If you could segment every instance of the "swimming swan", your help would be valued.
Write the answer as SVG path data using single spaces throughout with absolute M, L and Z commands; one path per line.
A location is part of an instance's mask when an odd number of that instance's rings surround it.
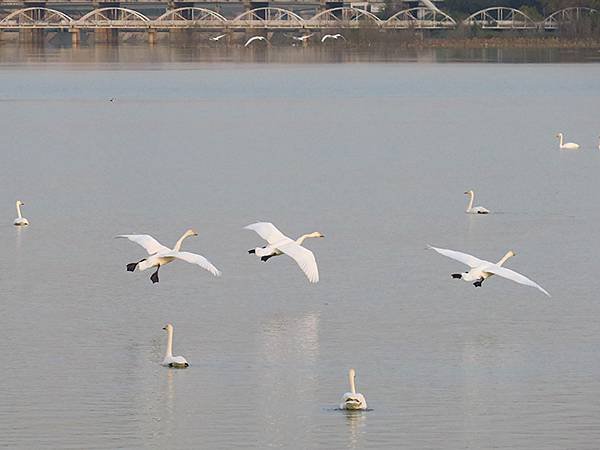
M 456 251 L 428 246 L 428 247 L 445 256 L 463 263 L 471 268 L 469 271 L 461 274 L 452 274 L 452 278 L 459 279 L 468 282 L 473 282 L 473 286 L 480 287 L 484 280 L 494 275 L 500 276 L 521 284 L 537 288 L 550 298 L 550 294 L 538 284 L 524 276 L 507 268 L 500 267 L 511 257 L 516 255 L 513 251 L 507 252 L 502 259 L 495 263 L 479 259 L 471 255 Z
M 142 246 L 150 256 L 135 263 L 127 264 L 127 271 L 133 272 L 137 268 L 140 272 L 152 267 L 157 267 L 156 271 L 152 274 L 150 278 L 153 283 L 159 282 L 158 274 L 160 267 L 169 263 L 177 259 L 200 266 L 216 276 L 220 276 L 221 272 L 203 256 L 188 252 L 181 252 L 180 249 L 183 242 L 188 236 L 196 236 L 199 234 L 193 230 L 188 229 L 180 238 L 176 243 L 173 249 L 169 249 L 161 244 L 152 237 L 148 235 L 120 235 L 115 238 L 125 238 Z
M 348 392 L 343 395 L 342 400 L 340 405 L 340 409 L 347 410 L 367 410 L 367 405 L 366 400 L 362 393 L 356 393 L 355 382 L 355 378 L 356 376 L 355 371 L 352 367 L 348 373 L 351 392 Z
M 182 356 L 173 356 L 172 352 L 173 340 L 173 326 L 170 324 L 168 324 L 162 329 L 167 331 L 167 344 L 166 353 L 162 365 L 167 367 L 176 368 L 186 368 L 190 366 L 186 359 Z
M 268 245 L 264 247 L 258 247 L 248 252 L 260 256 L 262 261 L 267 261 L 270 257 L 279 255 L 286 254 L 296 261 L 311 283 L 317 283 L 319 279 L 318 267 L 313 253 L 309 250 L 301 246 L 305 239 L 311 237 L 324 237 L 321 233 L 315 232 L 308 235 L 303 235 L 295 241 L 284 235 L 271 223 L 259 222 L 243 227 L 246 229 L 254 231 L 267 241 Z
M 474 191 L 472 190 L 468 190 L 470 191 L 464 192 L 464 194 L 469 195 L 470 199 L 467 208 L 465 212 L 471 214 L 489 214 L 490 212 L 489 210 L 481 206 L 479 206 L 473 207 L 474 197 Z
M 580 145 L 575 143 L 563 143 L 563 134 L 559 133 L 555 136 L 560 139 L 559 145 L 560 149 L 573 150 L 578 150 L 580 147 Z
M 16 226 L 25 226 L 29 225 L 29 221 L 26 218 L 22 217 L 21 211 L 20 207 L 25 205 L 22 201 L 18 200 L 16 203 L 17 215 L 19 216 L 14 220 L 13 224 Z

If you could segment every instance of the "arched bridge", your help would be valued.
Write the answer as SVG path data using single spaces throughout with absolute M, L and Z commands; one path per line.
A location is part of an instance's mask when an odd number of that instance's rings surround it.
M 402 10 L 385 21 L 365 10 L 352 7 L 339 7 L 322 11 L 311 17 L 304 17 L 290 10 L 273 7 L 264 7 L 249 10 L 233 18 L 227 18 L 215 11 L 199 7 L 185 7 L 169 10 L 156 18 L 151 18 L 133 9 L 118 7 L 107 7 L 95 9 L 75 19 L 58 10 L 42 7 L 27 7 L 10 13 L 0 20 L 0 30 L 21 30 L 29 29 L 52 30 L 89 30 L 98 29 L 131 30 L 164 30 L 184 28 L 202 30 L 250 30 L 254 29 L 275 30 L 307 30 L 348 29 L 366 27 L 386 29 L 452 29 L 458 25 L 454 19 L 442 11 L 421 7 Z M 516 9 L 504 7 L 493 7 L 476 12 L 463 21 L 463 25 L 498 30 L 559 29 L 561 25 L 592 17 L 598 13 L 595 9 L 583 7 L 567 8 L 553 13 L 542 21 L 536 22 L 526 14 Z

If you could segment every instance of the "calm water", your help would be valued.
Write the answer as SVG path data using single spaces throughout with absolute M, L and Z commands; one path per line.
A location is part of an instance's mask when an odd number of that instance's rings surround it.
M 12 448 L 297 448 L 596 449 L 600 440 L 600 345 L 598 288 L 600 192 L 600 64 L 422 64 L 417 62 L 333 64 L 322 62 L 255 64 L 192 62 L 185 58 L 96 59 L 74 52 L 31 55 L 5 50 L 0 69 L 0 133 L 2 144 L 0 204 L 2 208 L 0 277 L 3 368 L 0 409 L 0 445 Z M 181 262 L 161 269 L 161 283 L 152 286 L 148 273 L 127 273 L 124 265 L 143 257 L 143 249 L 112 237 L 122 233 L 150 233 L 169 246 L 190 226 L 201 233 L 185 242 L 185 248 L 205 255 L 223 271 L 221 279 Z M 245 252 L 262 241 L 242 226 L 257 220 L 270 220 L 291 236 L 320 230 L 327 238 L 307 242 L 319 261 L 322 282 L 312 286 L 288 257 L 262 263 Z M 554 297 L 499 279 L 491 279 L 480 289 L 449 279 L 462 266 L 425 249 L 427 244 L 463 250 L 494 261 L 511 248 L 518 254 L 507 264 L 540 282 Z M 356 367 L 359 387 L 374 410 L 350 415 L 334 410 L 347 387 L 347 368 Z M 161 367 L 167 321 L 175 325 L 175 352 L 189 359 L 191 368 L 179 372 Z M 478 202 L 496 212 L 488 217 L 466 216 L 464 190 L 475 188 Z M 19 230 L 12 226 L 14 200 L 23 199 L 31 227 Z M 583 145 L 580 153 L 558 152 L 556 131 Z

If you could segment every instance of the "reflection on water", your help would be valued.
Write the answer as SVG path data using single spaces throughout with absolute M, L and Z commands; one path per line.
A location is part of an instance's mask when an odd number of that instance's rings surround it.
M 350 448 L 352 449 L 364 447 L 364 443 L 363 436 L 365 432 L 367 416 L 367 412 L 363 411 L 343 411 L 343 413 L 346 417 L 346 422 L 348 430 L 348 444 L 346 448 Z
M 354 63 L 377 62 L 420 62 L 424 63 L 455 62 L 530 63 L 600 62 L 600 52 L 594 48 L 575 49 L 553 48 L 412 48 L 388 46 L 380 47 L 362 47 L 356 48 L 348 46 L 324 47 L 318 45 L 310 47 L 231 47 L 225 46 L 209 47 L 202 45 L 176 45 L 162 44 L 151 46 L 145 44 L 97 45 L 77 47 L 35 46 L 8 42 L 0 45 L 0 66 L 21 63 L 91 64 L 102 65 L 115 63 L 150 66 L 154 69 L 161 69 L 160 64 L 184 63 L 223 63 L 230 62 L 253 63 L 278 63 L 282 64 L 303 63 Z

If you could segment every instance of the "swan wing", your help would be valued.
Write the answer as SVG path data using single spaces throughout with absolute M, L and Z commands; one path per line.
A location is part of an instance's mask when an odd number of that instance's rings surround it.
M 499 276 L 513 281 L 520 284 L 536 288 L 542 292 L 549 297 L 552 297 L 546 290 L 536 283 L 530 279 L 512 270 L 496 265 L 490 265 L 481 269 L 485 272 L 491 273 Z
M 125 238 L 141 246 L 146 250 L 149 255 L 164 251 L 169 251 L 171 250 L 161 244 L 155 239 L 149 235 L 119 235 L 115 238 Z
M 204 257 L 200 255 L 188 252 L 176 252 L 172 251 L 163 255 L 166 257 L 172 257 L 176 259 L 200 266 L 215 276 L 220 276 L 221 272 L 209 261 Z
M 428 245 L 429 248 L 434 250 L 439 253 L 447 257 L 458 261 L 472 268 L 474 268 L 487 263 L 487 261 L 482 260 L 468 254 L 452 250 L 446 249 L 438 248 Z
M 255 231 L 256 233 L 270 244 L 278 243 L 289 238 L 279 231 L 272 223 L 262 222 L 258 222 L 244 227 L 244 229 Z
M 319 280 L 319 276 L 317 264 L 313 253 L 309 250 L 299 245 L 296 242 L 292 241 L 276 247 L 282 252 L 294 259 L 311 283 L 317 283 Z

